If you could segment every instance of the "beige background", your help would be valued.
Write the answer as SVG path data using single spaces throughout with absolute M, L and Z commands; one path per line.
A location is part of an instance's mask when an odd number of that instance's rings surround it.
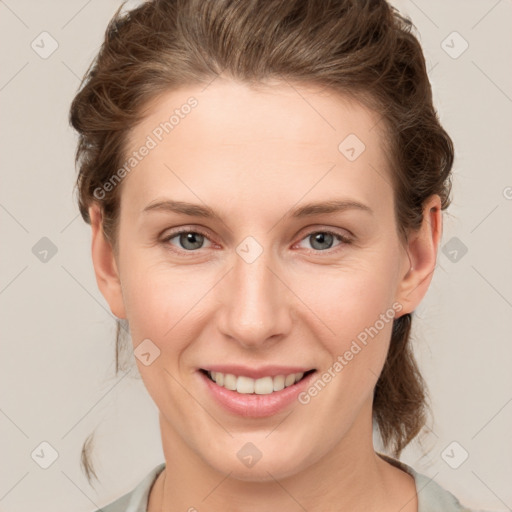
M 114 377 L 114 320 L 96 285 L 90 258 L 90 231 L 80 218 L 73 198 L 75 135 L 67 125 L 67 112 L 82 74 L 99 47 L 107 22 L 120 3 L 116 0 L 72 0 L 50 1 L 0 0 L 1 55 L 0 82 L 2 184 L 0 191 L 1 253 L 0 292 L 2 336 L 0 420 L 0 510 L 11 512 L 68 510 L 90 512 L 133 488 L 163 458 L 155 408 L 140 380 L 129 375 Z M 394 3 L 412 18 L 418 28 L 428 62 L 439 114 L 456 145 L 453 204 L 445 220 L 443 242 L 433 283 L 415 320 L 415 347 L 433 399 L 435 414 L 433 431 L 425 442 L 426 454 L 413 444 L 401 458 L 445 487 L 470 507 L 501 511 L 512 509 L 512 378 L 510 367 L 512 356 L 512 238 L 510 234 L 512 203 L 511 147 L 512 139 L 512 76 L 510 72 L 512 4 L 510 0 L 398 0 Z M 78 467 L 82 442 L 96 428 L 96 440 L 93 459 L 101 481 L 93 490 Z M 43 441 L 49 443 L 59 456 L 47 470 L 35 462 Z M 44 236 L 51 240 L 57 252 L 41 262 L 32 251 Z M 50 52 L 53 39 L 59 47 L 44 59 L 31 46 L 33 40 L 39 53 Z M 466 451 L 469 457 L 459 468 L 451 468 L 462 458 Z M 46 461 L 53 449 L 43 444 Z M 468 251 L 462 256 L 462 243 Z

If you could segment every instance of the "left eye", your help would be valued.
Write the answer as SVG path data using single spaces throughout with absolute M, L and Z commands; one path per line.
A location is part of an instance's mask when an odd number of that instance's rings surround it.
M 170 243 L 173 239 L 178 238 L 180 249 L 190 252 L 193 252 L 197 249 L 201 249 L 205 240 L 209 240 L 208 235 L 199 231 L 183 230 L 171 234 L 164 238 L 163 242 Z M 341 245 L 351 243 L 350 239 L 338 233 L 327 231 L 313 231 L 306 235 L 301 241 L 311 239 L 314 252 L 315 251 L 324 252 L 329 249 L 331 249 L 334 239 L 338 239 Z
M 310 233 L 304 238 L 300 241 L 311 239 L 313 248 L 316 251 L 324 252 L 332 247 L 333 240 L 336 238 L 341 242 L 339 245 L 347 244 L 351 243 L 349 239 L 341 234 L 329 231 L 316 231 Z M 326 244 L 330 247 L 325 247 Z

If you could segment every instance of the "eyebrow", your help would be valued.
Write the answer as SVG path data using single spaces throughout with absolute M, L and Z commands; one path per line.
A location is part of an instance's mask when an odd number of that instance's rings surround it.
M 341 212 L 349 210 L 359 210 L 373 215 L 374 213 L 370 207 L 357 201 L 351 200 L 330 200 L 322 202 L 316 202 L 308 203 L 288 212 L 283 218 L 303 218 L 321 214 L 329 214 Z M 210 207 L 181 201 L 166 199 L 153 202 L 146 206 L 142 213 L 148 213 L 152 211 L 163 211 L 184 214 L 189 216 L 216 219 L 221 221 L 221 216 Z

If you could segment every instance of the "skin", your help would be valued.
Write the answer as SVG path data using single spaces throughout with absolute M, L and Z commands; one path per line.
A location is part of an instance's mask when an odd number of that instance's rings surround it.
M 122 181 L 118 242 L 115 251 L 101 233 L 101 213 L 96 203 L 91 206 L 93 260 L 97 282 L 114 315 L 129 320 L 134 348 L 149 337 L 161 353 L 148 367 L 135 359 L 146 388 L 158 407 L 166 469 L 151 488 L 148 511 L 208 510 L 212 512 L 279 510 L 313 512 L 331 510 L 417 512 L 417 501 L 413 477 L 376 456 L 372 441 L 372 394 L 387 354 L 393 323 L 389 322 L 347 366 L 306 406 L 296 402 L 284 411 L 267 418 L 247 419 L 228 413 L 208 398 L 195 370 L 213 363 L 302 365 L 325 372 L 359 335 L 397 302 L 403 307 L 396 317 L 415 309 L 426 293 L 434 271 L 442 224 L 439 196 L 434 195 L 425 202 L 422 228 L 410 234 L 407 244 L 400 244 L 394 214 L 394 199 L 378 115 L 353 100 L 312 86 L 275 83 L 257 89 L 220 77 L 206 88 L 192 86 L 162 94 L 149 105 L 145 119 L 131 132 L 130 150 L 141 147 L 150 132 L 192 95 L 200 102 Z M 303 203 L 347 198 L 369 205 L 373 214 L 354 209 L 300 219 L 284 218 L 285 214 Z M 167 212 L 141 213 L 148 204 L 166 198 L 208 205 L 221 215 L 221 221 Z M 352 163 L 338 149 L 338 144 L 351 132 L 364 142 L 366 150 Z M 166 241 L 172 228 L 205 229 L 208 235 L 193 248 L 178 236 Z M 248 235 L 254 237 L 264 250 L 250 265 L 235 250 Z M 250 469 L 240 462 L 236 453 L 249 441 L 262 452 L 262 458 Z M 312 235 L 327 228 L 352 239 L 347 245 L 335 237 L 317 245 Z

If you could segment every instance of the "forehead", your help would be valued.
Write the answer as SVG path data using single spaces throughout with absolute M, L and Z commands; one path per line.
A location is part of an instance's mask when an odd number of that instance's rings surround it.
M 127 157 L 145 146 L 151 147 L 126 176 L 123 195 L 129 195 L 131 205 L 141 208 L 159 194 L 180 189 L 191 199 L 195 192 L 224 198 L 230 191 L 247 198 L 260 194 L 261 198 L 298 200 L 308 192 L 322 194 L 326 191 L 341 187 L 362 201 L 370 201 L 370 196 L 389 186 L 383 137 L 378 128 L 378 115 L 353 99 L 319 87 L 286 83 L 260 84 L 256 87 L 219 78 L 208 86 L 189 86 L 161 94 L 148 104 L 143 121 L 132 130 L 128 142 Z
M 263 139 L 267 142 L 278 141 L 282 143 L 288 141 L 317 147 L 321 151 L 326 148 L 337 149 L 337 143 L 351 132 L 370 144 L 376 141 L 379 135 L 378 130 L 372 130 L 378 125 L 379 116 L 348 95 L 343 95 L 330 89 L 308 84 L 295 84 L 284 82 L 271 84 L 258 83 L 253 85 L 218 78 L 208 86 L 190 86 L 162 93 L 149 102 L 145 109 L 145 118 L 132 132 L 130 139 L 135 144 L 140 136 L 155 131 L 158 138 L 159 126 L 164 132 L 163 137 L 171 134 L 176 143 L 195 144 L 200 136 L 201 146 L 237 145 L 242 142 L 246 146 L 260 143 Z M 196 136 L 191 138 L 187 125 L 193 125 Z

